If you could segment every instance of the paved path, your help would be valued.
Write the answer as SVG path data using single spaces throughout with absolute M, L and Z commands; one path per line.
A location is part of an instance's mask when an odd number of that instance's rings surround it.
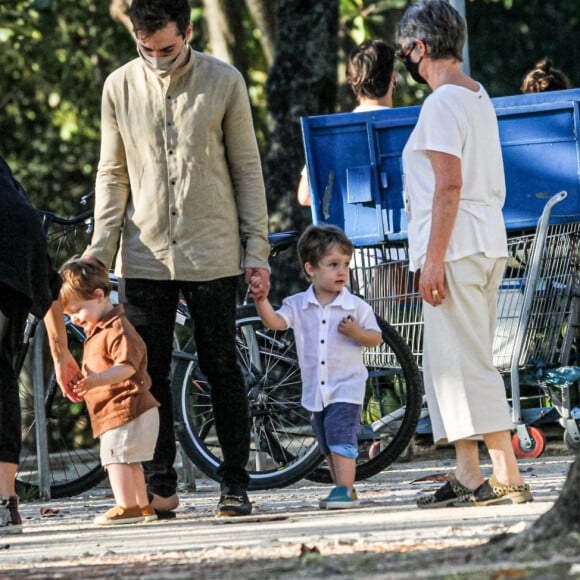
M 427 476 L 453 470 L 452 460 L 399 463 L 372 479 L 357 483 L 361 506 L 352 510 L 320 511 L 317 500 L 327 494 L 329 487 L 304 480 L 287 488 L 252 493 L 255 520 L 215 519 L 214 514 L 218 492 L 217 483 L 206 479 L 197 480 L 197 491 L 181 494 L 181 503 L 175 520 L 110 528 L 95 527 L 92 523 L 94 516 L 114 504 L 105 488 L 70 499 L 27 503 L 20 506 L 26 529 L 22 535 L 0 536 L 0 579 L 25 575 L 30 578 L 77 577 L 93 578 L 102 577 L 199 578 L 248 578 L 252 575 L 241 572 L 246 562 L 269 558 L 298 558 L 301 549 L 327 554 L 360 552 L 373 553 L 476 545 L 499 533 L 524 528 L 549 509 L 559 493 L 573 457 L 567 455 L 519 461 L 520 466 L 532 488 L 535 501 L 526 505 L 479 508 L 451 508 L 419 511 L 413 500 L 418 491 L 436 488 L 440 483 L 414 482 Z M 408 577 L 420 577 L 416 570 Z M 489 474 L 489 463 L 483 469 Z

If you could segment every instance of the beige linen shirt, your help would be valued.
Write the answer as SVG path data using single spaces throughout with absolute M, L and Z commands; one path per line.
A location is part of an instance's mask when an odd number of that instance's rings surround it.
M 91 244 L 86 252 L 110 266 L 118 249 L 115 271 L 118 276 L 159 280 L 206 281 L 240 274 L 243 268 L 254 267 L 268 268 L 267 213 L 264 184 L 247 91 L 241 74 L 233 67 L 215 58 L 192 50 L 188 63 L 166 77 L 159 76 L 139 57 L 112 73 L 105 81 L 102 100 L 102 131 L 101 154 L 96 182 L 95 229 Z M 242 251 L 241 238 L 246 240 L 246 249 Z

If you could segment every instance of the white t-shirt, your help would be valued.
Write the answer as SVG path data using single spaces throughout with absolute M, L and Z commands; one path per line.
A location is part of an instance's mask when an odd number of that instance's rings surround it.
M 427 154 L 429 150 L 450 154 L 459 158 L 461 162 L 463 184 L 458 213 L 444 261 L 453 261 L 469 255 L 483 252 L 486 256 L 494 258 L 507 256 L 506 231 L 502 213 L 506 190 L 502 156 L 496 114 L 490 99 L 483 87 L 476 92 L 454 85 L 443 85 L 432 93 L 423 104 L 417 123 L 408 140 L 403 152 L 405 206 L 407 211 L 410 263 L 411 270 L 420 269 L 423 265 L 430 234 L 433 198 L 435 186 L 433 171 Z
M 372 308 L 361 299 L 353 295 L 345 287 L 333 302 L 325 307 L 321 306 L 316 297 L 312 285 L 305 291 L 286 298 L 278 312 L 294 331 L 303 385 L 302 400 L 303 407 L 310 411 L 320 411 L 331 403 L 342 402 L 360 404 L 364 403 L 365 385 L 368 372 L 363 362 L 361 345 L 352 339 L 339 333 L 338 326 L 341 320 L 349 315 L 353 316 L 363 329 L 380 331 Z

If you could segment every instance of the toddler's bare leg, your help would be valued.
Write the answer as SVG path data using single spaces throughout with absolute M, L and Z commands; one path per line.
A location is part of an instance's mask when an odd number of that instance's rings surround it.
M 336 486 L 346 486 L 351 494 L 352 494 L 356 471 L 356 460 L 331 452 L 331 461 L 329 461 L 329 466 L 331 463 L 334 482 Z
M 136 498 L 133 464 L 121 463 L 113 463 L 107 465 L 107 470 L 111 487 L 117 504 L 123 507 L 133 507 L 137 505 Z M 147 499 L 142 505 L 147 505 Z

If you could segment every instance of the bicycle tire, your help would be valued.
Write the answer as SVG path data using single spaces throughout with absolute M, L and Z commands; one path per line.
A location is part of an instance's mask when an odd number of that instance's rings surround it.
M 377 474 L 393 463 L 405 450 L 412 441 L 416 430 L 422 407 L 423 393 L 421 375 L 412 352 L 407 344 L 395 328 L 377 316 L 377 321 L 382 331 L 383 343 L 376 349 L 365 349 L 364 355 L 369 375 L 359 434 L 359 454 L 357 461 L 355 480 L 359 481 Z M 324 461 L 305 477 L 312 481 L 322 483 L 332 483 L 331 472 Z M 377 453 L 371 457 L 373 450 Z
M 44 356 L 45 374 L 45 406 L 50 472 L 50 497 L 56 499 L 77 495 L 91 489 L 100 483 L 107 476 L 101 465 L 98 445 L 98 441 L 93 438 L 87 409 L 83 402 L 73 403 L 63 396 L 56 380 L 51 358 L 48 354 Z M 36 422 L 34 414 L 32 389 L 27 371 L 22 369 L 19 381 L 22 423 L 22 450 L 16 478 L 17 494 L 24 499 L 36 499 L 40 497 L 36 448 Z M 69 322 L 66 327 L 70 352 L 80 361 L 84 342 L 84 333 Z
M 238 361 L 244 377 L 250 403 L 251 437 L 250 461 L 247 466 L 249 477 L 249 491 L 284 487 L 301 479 L 322 460 L 310 423 L 308 413 L 301 405 L 302 386 L 292 330 L 274 331 L 265 328 L 258 315 L 254 305 L 245 305 L 238 308 L 236 326 Z M 195 345 L 192 338 L 184 348 L 190 359 L 178 358 L 172 383 L 176 417 L 176 433 L 184 450 L 193 463 L 210 478 L 218 480 L 217 472 L 221 462 L 221 450 L 215 434 L 209 384 L 199 368 L 195 354 Z

